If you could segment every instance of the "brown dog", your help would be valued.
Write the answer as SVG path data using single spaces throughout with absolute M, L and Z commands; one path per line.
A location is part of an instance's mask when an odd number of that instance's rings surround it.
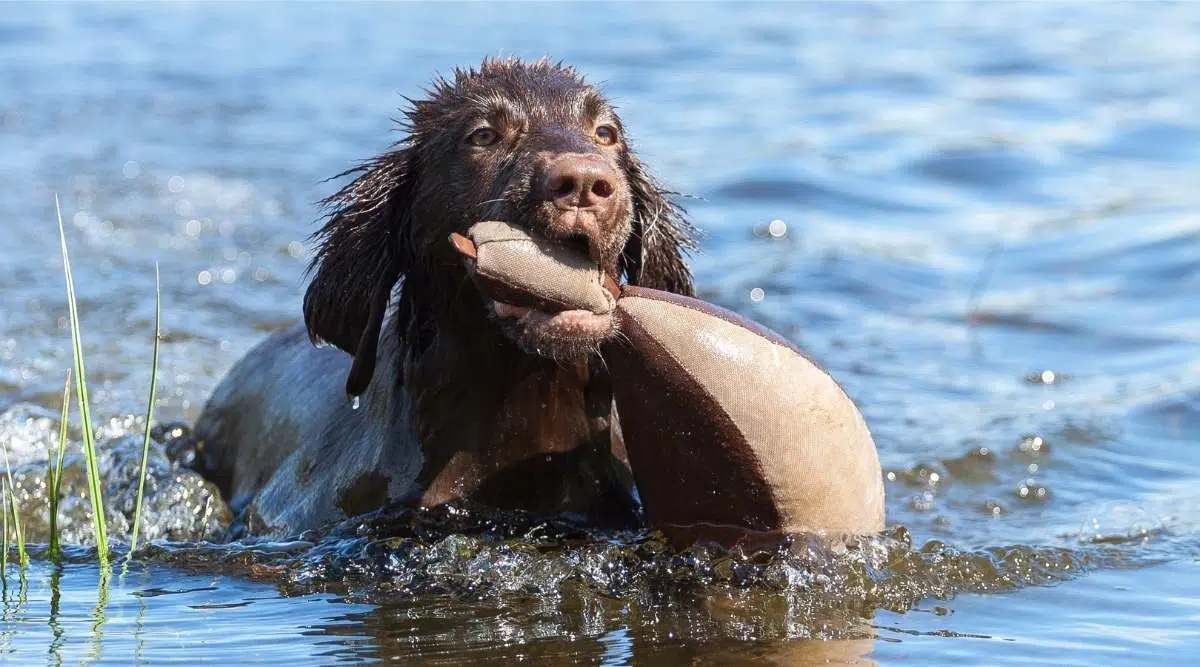
M 478 70 L 456 71 L 453 80 L 437 80 L 428 98 L 414 102 L 407 112 L 408 136 L 394 149 L 351 171 L 357 178 L 327 201 L 332 212 L 319 234 L 314 276 L 304 301 L 304 323 L 267 338 L 237 364 L 215 390 L 197 424 L 199 470 L 218 484 L 235 509 L 262 520 L 265 533 L 290 534 L 398 501 L 429 507 L 457 499 L 548 514 L 571 513 L 596 524 L 627 525 L 633 523 L 630 477 L 620 440 L 610 428 L 611 394 L 605 372 L 593 354 L 615 330 L 611 315 L 566 319 L 542 312 L 515 313 L 475 291 L 446 237 L 484 219 L 507 219 L 548 237 L 576 244 L 612 275 L 623 275 L 629 283 L 690 295 L 693 284 L 681 254 L 692 244 L 692 229 L 633 152 L 622 123 L 608 102 L 572 69 L 546 61 L 488 60 Z M 326 341 L 339 349 L 314 347 L 313 341 Z M 362 394 L 359 410 L 348 396 Z

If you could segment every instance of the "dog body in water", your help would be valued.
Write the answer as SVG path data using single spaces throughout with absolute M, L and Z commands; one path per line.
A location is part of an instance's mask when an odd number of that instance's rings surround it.
M 546 237 L 576 244 L 606 271 L 636 285 L 690 295 L 693 285 L 682 255 L 692 245 L 691 227 L 635 155 L 619 118 L 604 97 L 571 69 L 545 61 L 487 60 L 482 66 L 436 82 L 428 96 L 407 110 L 407 137 L 394 148 L 347 173 L 356 178 L 327 201 L 331 213 L 318 235 L 314 274 L 304 300 L 304 321 L 263 341 L 234 367 L 215 390 L 196 426 L 199 470 L 218 485 L 235 510 L 253 519 L 251 529 L 279 535 L 291 534 L 396 502 L 428 507 L 459 500 L 544 514 L 571 514 L 598 525 L 631 525 L 636 522 L 628 465 L 612 415 L 610 381 L 593 352 L 616 330 L 610 316 L 553 315 L 485 299 L 473 286 L 446 238 L 484 219 L 506 219 Z

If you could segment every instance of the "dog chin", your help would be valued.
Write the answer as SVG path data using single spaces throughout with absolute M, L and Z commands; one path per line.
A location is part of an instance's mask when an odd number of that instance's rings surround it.
M 556 360 L 577 360 L 598 352 L 600 345 L 616 335 L 617 325 L 613 313 L 598 314 L 585 310 L 570 310 L 552 313 L 513 305 L 493 300 L 492 310 L 503 332 L 519 346 L 524 352 Z

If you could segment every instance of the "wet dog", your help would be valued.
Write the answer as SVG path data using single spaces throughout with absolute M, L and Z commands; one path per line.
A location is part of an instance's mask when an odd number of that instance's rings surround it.
M 509 220 L 545 237 L 577 245 L 605 270 L 634 284 L 689 295 L 693 284 L 683 256 L 694 241 L 691 225 L 637 157 L 622 122 L 605 97 L 568 66 L 495 59 L 435 82 L 427 96 L 406 109 L 406 136 L 395 148 L 344 174 L 354 179 L 326 201 L 331 213 L 316 237 L 317 251 L 304 304 L 304 321 L 263 341 L 235 365 L 214 391 L 196 425 L 198 468 L 261 533 L 291 534 L 392 503 L 428 507 L 458 500 L 549 515 L 572 515 L 596 525 L 631 525 L 637 521 L 626 455 L 613 422 L 610 382 L 595 351 L 616 330 L 610 315 L 566 318 L 485 299 L 473 286 L 446 237 L 484 219 Z

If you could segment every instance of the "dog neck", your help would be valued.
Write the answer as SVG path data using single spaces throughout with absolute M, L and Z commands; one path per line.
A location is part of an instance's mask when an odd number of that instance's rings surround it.
M 598 368 L 598 359 L 563 363 L 523 353 L 487 319 L 482 302 L 473 294 L 463 296 L 454 308 L 439 312 L 413 308 L 406 344 L 421 346 L 408 350 L 404 381 L 416 423 L 424 459 L 420 482 L 424 490 L 419 502 L 425 507 L 461 500 L 503 509 L 520 508 L 544 515 L 574 514 L 586 517 L 589 522 L 626 526 L 636 521 L 631 499 L 631 477 L 622 451 L 614 458 L 610 425 L 612 401 L 608 375 Z

